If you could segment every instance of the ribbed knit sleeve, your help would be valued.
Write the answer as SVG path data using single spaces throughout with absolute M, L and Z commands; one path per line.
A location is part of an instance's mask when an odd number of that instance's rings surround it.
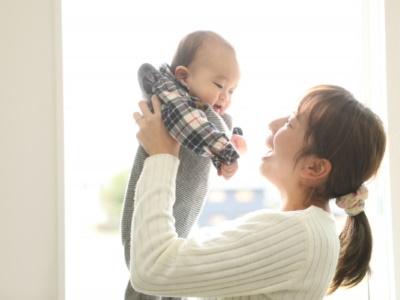
M 175 181 L 179 160 L 174 156 L 161 154 L 152 156 L 146 160 L 142 173 L 137 185 L 134 216 L 132 225 L 135 241 L 131 249 L 131 281 L 135 289 L 143 293 L 167 296 L 218 297 L 230 297 L 263 294 L 270 294 L 281 291 L 298 289 L 303 282 L 303 276 L 307 271 L 305 267 L 309 258 L 307 230 L 296 214 L 272 213 L 262 210 L 245 216 L 232 223 L 228 229 L 215 228 L 207 235 L 199 234 L 187 239 L 178 238 L 174 228 L 174 219 L 172 215 L 172 209 L 175 197 Z

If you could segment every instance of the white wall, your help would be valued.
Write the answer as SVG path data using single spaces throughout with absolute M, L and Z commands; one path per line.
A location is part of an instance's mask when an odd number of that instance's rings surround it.
M 61 141 L 60 114 L 61 103 L 60 68 L 59 0 L 1 0 L 0 5 L 0 242 L 0 299 L 9 300 L 19 299 L 48 300 L 57 300 L 59 290 L 63 290 L 63 285 L 58 286 L 58 281 L 63 282 L 59 266 L 62 268 L 63 246 L 58 244 L 58 222 L 62 222 L 58 201 L 62 192 L 58 174 L 62 172 L 60 155 L 62 151 L 59 146 Z
M 400 201 L 399 197 L 400 193 L 400 112 L 400 59 L 399 55 L 400 51 L 400 2 L 397 0 L 385 0 L 385 7 L 386 43 L 386 68 L 387 86 L 388 110 L 388 126 L 389 146 L 388 144 L 390 167 L 390 178 L 392 205 L 392 222 L 393 226 L 392 230 L 393 244 L 393 260 L 394 284 L 395 288 L 392 292 L 393 299 L 400 299 L 400 220 L 399 216 L 400 210 Z

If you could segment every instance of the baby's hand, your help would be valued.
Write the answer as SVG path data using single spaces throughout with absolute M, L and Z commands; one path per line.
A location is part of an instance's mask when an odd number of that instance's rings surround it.
M 237 150 L 238 150 L 239 154 L 243 155 L 246 151 L 247 153 L 247 145 L 245 140 L 243 137 L 243 136 L 237 134 L 233 134 L 231 138 L 231 142 Z
M 222 164 L 218 171 L 218 175 L 225 177 L 223 178 L 227 180 L 229 179 L 237 172 L 238 168 L 238 162 L 236 161 L 230 165 Z

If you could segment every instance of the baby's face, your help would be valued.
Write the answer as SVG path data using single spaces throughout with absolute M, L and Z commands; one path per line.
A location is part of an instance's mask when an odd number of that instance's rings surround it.
M 208 52 L 198 56 L 188 67 L 188 76 L 185 81 L 191 95 L 198 97 L 203 103 L 206 103 L 213 107 L 216 112 L 222 115 L 231 104 L 231 98 L 239 80 L 239 69 L 234 52 L 233 51 L 224 47 L 218 47 L 215 49 L 206 50 Z

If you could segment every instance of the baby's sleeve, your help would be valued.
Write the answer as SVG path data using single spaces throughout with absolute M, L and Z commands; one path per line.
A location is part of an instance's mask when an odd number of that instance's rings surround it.
M 218 130 L 212 123 L 208 121 L 206 114 L 200 109 L 196 107 L 196 101 L 193 100 L 188 93 L 177 87 L 176 83 L 166 76 L 159 75 L 152 88 L 153 94 L 159 97 L 162 103 L 162 118 L 170 134 L 183 146 L 202 156 L 211 158 L 215 161 L 229 165 L 239 158 L 239 154 L 225 133 Z
M 230 141 L 226 134 L 220 131 L 210 122 L 208 120 L 205 114 L 202 110 L 194 108 L 190 105 L 189 100 L 176 99 L 165 104 L 162 110 L 162 117 L 167 128 L 172 136 L 183 146 L 193 151 L 199 155 L 212 158 L 229 165 L 238 159 L 239 155 L 235 148 Z

